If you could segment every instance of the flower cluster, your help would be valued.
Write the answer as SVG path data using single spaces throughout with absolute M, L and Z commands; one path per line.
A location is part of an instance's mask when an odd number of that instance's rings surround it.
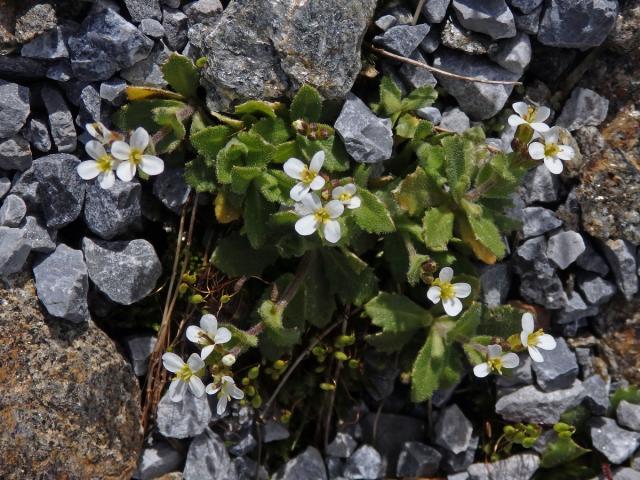
M 185 363 L 177 354 L 169 352 L 165 353 L 162 358 L 164 367 L 175 375 L 169 388 L 169 395 L 172 401 L 177 402 L 181 401 L 188 387 L 194 396 L 201 397 L 205 392 L 210 395 L 217 395 L 218 399 L 217 408 L 218 415 L 222 415 L 226 410 L 227 404 L 231 398 L 238 399 L 244 398 L 244 392 L 236 386 L 229 369 L 235 362 L 235 356 L 231 353 L 225 353 L 223 345 L 229 342 L 232 337 L 230 330 L 224 327 L 219 327 L 216 317 L 210 314 L 206 314 L 201 317 L 200 326 L 188 326 L 186 333 L 187 339 L 201 348 L 201 354 L 193 353 Z M 206 361 L 216 351 L 220 363 L 213 361 L 212 372 L 213 381 L 205 387 L 202 378 L 206 372 Z
M 323 203 L 320 195 L 313 193 L 322 190 L 327 182 L 320 172 L 325 160 L 325 154 L 322 150 L 313 155 L 309 165 L 296 158 L 291 158 L 286 161 L 283 167 L 285 174 L 299 182 L 290 190 L 290 198 L 295 201 L 294 211 L 300 218 L 295 225 L 296 232 L 303 236 L 313 235 L 318 230 L 328 243 L 337 243 L 341 237 L 341 226 L 338 220 L 343 214 L 346 208 L 351 209 L 360 208 L 361 200 L 356 194 L 358 189 L 352 182 L 342 186 L 337 186 L 327 193 L 326 198 L 332 198 L 325 203 Z
M 116 176 L 121 180 L 127 182 L 131 181 L 135 175 L 138 168 L 147 175 L 158 175 L 164 171 L 164 161 L 156 156 L 145 153 L 149 146 L 150 137 L 147 131 L 141 127 L 137 128 L 131 135 L 127 144 L 123 136 L 106 128 L 102 123 L 98 122 L 86 125 L 86 130 L 95 139 L 88 142 L 85 147 L 87 153 L 92 159 L 81 162 L 77 167 L 77 171 L 80 177 L 85 180 L 91 180 L 97 177 L 100 186 L 104 189 L 109 189 L 114 185 Z
M 457 316 L 462 310 L 463 306 L 460 299 L 468 297 L 471 293 L 471 286 L 467 283 L 451 283 L 454 273 L 453 269 L 449 267 L 441 268 L 439 275 L 427 292 L 427 298 L 435 304 L 441 301 L 446 314 L 450 316 Z
M 546 107 L 536 107 L 528 105 L 523 102 L 516 102 L 512 106 L 517 115 L 512 115 L 508 118 L 508 122 L 511 126 L 516 127 L 523 125 L 530 127 L 534 133 L 533 139 L 528 146 L 528 152 L 531 158 L 535 160 L 543 160 L 545 165 L 550 172 L 554 174 L 560 174 L 563 170 L 563 161 L 569 161 L 574 157 L 575 151 L 571 146 L 560 143 L 559 133 L 556 128 L 551 128 L 544 122 L 550 115 L 550 109 Z

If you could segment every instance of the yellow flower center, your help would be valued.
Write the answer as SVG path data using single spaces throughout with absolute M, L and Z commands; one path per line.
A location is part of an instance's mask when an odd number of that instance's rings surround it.
M 545 144 L 544 152 L 545 156 L 549 156 L 553 157 L 557 155 L 560 149 L 558 145 L 556 144 Z
M 325 223 L 330 219 L 330 215 L 324 207 L 323 207 L 319 209 L 314 213 L 315 220 L 321 223 Z
M 306 184 L 310 184 L 315 178 L 317 176 L 318 172 L 312 170 L 305 166 L 301 174 L 301 181 Z
M 437 278 L 433 283 L 433 285 L 438 286 L 441 290 L 441 299 L 446 300 L 455 298 L 455 290 L 453 285 L 449 282 L 444 282 Z
M 503 365 L 502 358 L 500 357 L 495 357 L 497 358 L 492 358 L 487 360 L 487 363 L 489 367 L 492 371 L 499 372 L 497 373 L 502 374 L 502 369 Z
M 526 113 L 523 118 L 528 122 L 532 122 L 535 117 L 535 115 L 537 110 L 534 106 L 529 105 Z
M 178 372 L 176 372 L 176 378 L 177 378 L 184 382 L 188 382 L 189 380 L 194 374 L 188 365 L 189 364 L 184 364 Z
M 96 165 L 98 169 L 99 170 L 104 173 L 110 171 L 112 168 L 112 159 L 110 155 L 106 154 L 96 160 Z
M 137 165 L 141 163 L 143 154 L 143 151 L 136 149 L 132 149 L 130 155 L 130 161 L 135 165 Z
M 352 199 L 352 195 L 346 192 L 344 192 L 339 195 L 339 200 L 342 202 L 347 202 Z
M 532 346 L 536 346 L 538 343 L 540 338 L 544 333 L 543 329 L 540 329 L 536 331 L 529 334 L 527 338 L 527 344 Z

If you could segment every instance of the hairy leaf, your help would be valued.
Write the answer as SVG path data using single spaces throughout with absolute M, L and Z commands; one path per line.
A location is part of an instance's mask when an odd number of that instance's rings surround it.
M 453 238 L 454 213 L 444 206 L 429 208 L 425 214 L 423 220 L 423 226 L 424 242 L 427 247 L 435 251 L 446 251 L 448 242 Z
M 253 125 L 250 131 L 258 134 L 268 142 L 274 145 L 278 145 L 282 144 L 291 138 L 291 133 L 285 122 L 282 118 L 276 117 L 278 118 L 262 118 Z
M 276 114 L 273 103 L 261 100 L 250 100 L 235 106 L 235 113 L 238 115 L 246 115 L 244 114 L 252 115 L 259 114 L 264 115 L 275 120 Z
M 415 110 L 432 105 L 439 96 L 433 86 L 429 85 L 425 85 L 415 89 L 406 96 L 402 101 L 402 110 L 407 111 Z
M 467 217 L 469 224 L 476 240 L 486 247 L 490 251 L 499 259 L 503 258 L 506 252 L 505 246 L 499 231 L 494 222 L 489 217 L 480 215 L 469 215 L 468 213 Z
M 386 76 L 382 78 L 380 85 L 380 105 L 381 113 L 390 116 L 395 113 L 400 111 L 402 108 L 402 101 L 401 99 L 402 93 L 400 89 L 390 77 Z
M 162 67 L 163 76 L 165 80 L 175 91 L 188 98 L 192 98 L 197 96 L 197 91 L 199 84 L 199 71 L 192 61 L 187 57 L 174 52 L 164 64 Z
M 396 333 L 404 331 L 411 331 L 429 326 L 432 320 L 431 316 L 426 310 L 415 303 L 405 296 L 384 292 L 383 291 L 365 305 L 365 311 L 372 320 L 373 324 L 381 328 L 385 331 Z
M 419 352 L 414 363 L 412 371 L 412 386 L 411 393 L 413 402 L 421 402 L 431 398 L 435 390 L 439 387 L 440 379 L 445 363 L 445 344 L 443 339 L 436 328 L 432 328 L 425 343 Z
M 266 267 L 274 263 L 277 258 L 277 252 L 275 248 L 270 246 L 260 249 L 253 249 L 250 244 L 248 239 L 236 233 L 234 233 L 229 236 L 219 241 L 211 259 L 212 263 L 224 273 L 230 277 L 235 277 L 255 275 L 260 275 Z
M 252 247 L 256 249 L 261 248 L 265 243 L 267 239 L 267 230 L 269 217 L 275 210 L 275 206 L 265 201 L 255 184 L 252 184 L 247 191 L 244 208 L 244 226 L 243 230 L 246 234 Z
M 208 166 L 200 156 L 198 156 L 193 160 L 185 164 L 185 169 L 184 173 L 185 181 L 190 185 L 198 192 L 207 192 L 211 193 L 216 191 L 216 185 L 214 179 L 215 171 L 212 167 Z
M 353 216 L 357 225 L 365 231 L 371 233 L 389 233 L 395 231 L 395 226 L 391 215 L 382 201 L 371 192 L 362 188 L 358 188 L 358 195 L 361 199 L 361 206 L 353 211 Z
M 322 98 L 318 91 L 313 87 L 305 83 L 298 91 L 294 97 L 290 107 L 291 117 L 292 120 L 303 119 L 310 122 L 318 122 L 322 113 Z
M 231 137 L 233 130 L 226 126 L 217 125 L 219 126 L 207 127 L 191 135 L 190 138 L 191 143 L 198 153 L 207 159 L 215 159 L 219 152 L 224 147 Z

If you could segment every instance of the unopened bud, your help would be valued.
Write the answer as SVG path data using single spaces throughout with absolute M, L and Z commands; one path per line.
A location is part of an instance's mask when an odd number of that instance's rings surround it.
M 227 354 L 222 357 L 222 364 L 228 367 L 232 366 L 236 361 L 236 356 L 230 353 L 228 354 Z

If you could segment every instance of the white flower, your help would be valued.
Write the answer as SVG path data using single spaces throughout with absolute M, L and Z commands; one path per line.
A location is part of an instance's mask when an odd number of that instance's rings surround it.
M 222 358 L 222 363 L 224 366 L 231 367 L 236 361 L 236 356 L 230 353 L 225 355 Z
M 309 166 L 297 158 L 291 158 L 286 161 L 283 167 L 286 174 L 290 177 L 300 181 L 290 190 L 290 197 L 295 201 L 301 201 L 303 197 L 312 190 L 316 191 L 322 189 L 325 183 L 325 179 L 319 174 L 325 159 L 324 151 L 321 150 L 315 153 L 312 158 Z
M 556 341 L 553 336 L 543 333 L 545 332 L 541 329 L 534 331 L 534 319 L 532 314 L 527 312 L 522 315 L 522 331 L 520 335 L 521 344 L 528 349 L 529 354 L 534 362 L 543 362 L 543 358 L 539 350 L 539 349 L 548 350 L 553 350 L 556 346 Z
M 314 194 L 308 194 L 302 197 L 301 202 L 295 205 L 295 210 L 298 215 L 302 217 L 296 222 L 295 227 L 296 232 L 304 236 L 310 235 L 320 229 L 325 239 L 331 243 L 335 243 L 339 241 L 341 237 L 341 229 L 340 224 L 337 219 L 344 213 L 344 205 L 339 200 L 331 200 L 323 206 L 319 197 Z
M 207 385 L 206 390 L 208 395 L 217 394 L 218 398 L 217 409 L 217 414 L 222 415 L 226 409 L 228 401 L 232 398 L 240 400 L 240 399 L 244 398 L 244 392 L 236 386 L 232 377 L 228 376 L 222 376 L 220 383 L 216 384 L 217 385 L 211 384 Z
M 571 160 L 574 156 L 575 152 L 571 146 L 558 144 L 559 137 L 557 132 L 552 131 L 547 133 L 543 136 L 542 141 L 535 141 L 530 144 L 528 148 L 529 155 L 535 160 L 544 160 L 544 164 L 551 173 L 560 174 L 563 170 L 563 166 L 562 161 Z
M 78 175 L 85 180 L 90 180 L 97 177 L 100 185 L 103 189 L 109 189 L 115 184 L 115 176 L 113 171 L 117 166 L 118 162 L 107 152 L 102 144 L 95 140 L 90 140 L 85 147 L 87 153 L 94 159 L 81 162 L 77 167 Z
M 475 376 L 482 378 L 487 376 L 492 372 L 502 374 L 502 368 L 516 368 L 519 364 L 519 358 L 517 354 L 510 352 L 502 355 L 502 347 L 496 344 L 496 345 L 488 345 L 488 357 L 486 362 L 476 365 L 473 369 Z
M 130 181 L 135 175 L 138 167 L 148 175 L 158 175 L 164 171 L 164 162 L 158 156 L 149 155 L 144 153 L 149 144 L 150 138 L 148 133 L 144 128 L 140 127 L 135 130 L 130 139 L 129 144 L 123 141 L 116 141 L 112 144 L 111 153 L 115 158 L 122 161 L 118 166 L 116 172 L 118 177 L 124 181 Z
M 122 140 L 122 135 L 119 134 L 110 130 L 101 122 L 94 122 L 96 123 L 86 124 L 85 128 L 88 133 L 102 144 L 109 144 L 117 140 Z
M 343 186 L 338 186 L 332 190 L 332 198 L 339 201 L 349 209 L 355 209 L 361 206 L 361 198 L 355 195 L 357 188 L 352 182 Z
M 177 355 L 173 353 L 167 352 L 162 357 L 164 367 L 169 371 L 176 374 L 170 385 L 169 390 L 170 399 L 175 402 L 181 401 L 188 386 L 192 393 L 197 397 L 201 397 L 205 391 L 205 387 L 202 381 L 198 375 L 199 371 L 205 368 L 205 364 L 199 355 L 195 353 L 190 356 L 186 363 Z
M 203 361 L 214 351 L 216 345 L 224 344 L 231 340 L 232 335 L 230 331 L 224 327 L 218 328 L 217 318 L 214 315 L 206 314 L 201 317 L 200 323 L 200 327 L 192 325 L 187 328 L 186 335 L 189 341 L 199 345 L 205 345 L 200 355 Z
M 427 293 L 427 297 L 436 305 L 441 299 L 445 312 L 450 316 L 455 316 L 459 314 L 463 308 L 462 303 L 459 299 L 468 297 L 471 293 L 471 286 L 466 283 L 458 283 L 452 284 L 451 281 L 453 277 L 453 269 L 449 267 L 444 267 L 439 274 L 439 278 L 434 281 Z
M 536 107 L 528 105 L 524 102 L 516 102 L 511 106 L 518 115 L 512 115 L 508 118 L 508 122 L 511 126 L 516 127 L 520 125 L 528 125 L 535 131 L 541 133 L 548 131 L 550 127 L 543 122 L 550 116 L 550 109 L 547 107 Z

